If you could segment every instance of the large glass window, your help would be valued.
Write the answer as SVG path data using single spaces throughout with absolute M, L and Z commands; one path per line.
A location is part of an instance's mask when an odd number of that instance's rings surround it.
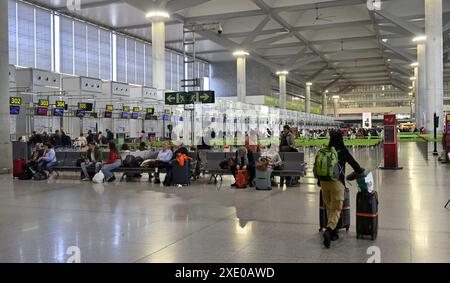
M 131 37 L 127 37 L 82 21 L 59 14 L 39 7 L 15 0 L 8 0 L 9 58 L 9 63 L 25 67 L 31 67 L 69 74 L 99 78 L 106 80 L 114 80 L 148 86 L 153 86 L 152 46 L 150 44 Z M 185 78 L 184 59 L 182 55 L 167 49 L 166 56 L 166 88 L 173 90 L 183 90 L 181 80 Z M 196 77 L 209 77 L 209 64 L 201 62 L 196 64 L 195 69 Z M 191 63 L 188 78 L 192 77 L 193 68 Z
M 73 22 L 71 19 L 64 17 L 60 17 L 59 21 L 60 25 L 59 27 L 60 35 L 59 33 L 60 51 L 60 72 L 70 74 L 74 73 L 73 63 L 74 63 L 73 57 L 74 58 L 73 34 Z
M 9 41 L 9 63 L 14 65 L 17 64 L 17 58 L 16 54 L 17 50 L 17 44 L 16 37 L 17 33 L 16 16 L 16 2 L 14 1 L 9 0 L 8 3 L 8 19 Z
M 90 77 L 99 78 L 100 76 L 99 63 L 100 65 L 99 48 L 99 29 L 94 26 L 88 25 L 87 26 L 87 64 L 88 76 Z
M 116 75 L 117 81 L 124 82 L 128 81 L 127 80 L 127 76 L 126 63 L 127 63 L 126 56 L 126 39 L 124 36 L 116 35 Z
M 35 18 L 34 11 L 34 7 L 30 5 L 19 2 L 18 5 L 18 21 L 17 19 L 18 25 L 18 65 L 26 67 L 35 67 L 35 40 L 34 42 L 35 28 L 34 20 Z

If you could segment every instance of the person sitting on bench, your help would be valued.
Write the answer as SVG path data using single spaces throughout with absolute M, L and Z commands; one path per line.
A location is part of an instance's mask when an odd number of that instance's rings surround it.
M 249 174 L 249 185 L 250 187 L 254 187 L 253 181 L 255 177 L 255 163 L 254 159 L 253 154 L 250 150 L 249 152 L 245 147 L 240 147 L 236 152 L 234 163 L 230 168 L 233 175 L 235 177 L 238 170 L 247 170 Z M 234 183 L 230 186 L 235 187 L 236 183 Z
M 38 159 L 42 157 L 44 153 L 44 151 L 41 147 L 41 145 L 40 143 L 36 143 L 34 152 L 33 152 L 30 160 L 26 165 L 27 170 L 32 171 L 30 172 L 34 174 L 37 169 L 38 163 Z
M 88 168 L 89 169 L 94 169 L 97 174 L 100 170 L 102 165 L 103 159 L 103 155 L 99 148 L 97 148 L 95 142 L 90 142 L 88 146 L 89 147 L 87 153 L 86 151 L 85 161 L 81 163 L 81 169 L 84 175 L 84 177 L 83 181 L 90 181 L 91 179 Z
M 272 144 L 273 145 L 269 145 L 269 149 L 266 151 L 262 153 L 261 158 L 265 158 L 268 160 L 269 164 L 268 164 L 271 169 L 276 170 L 281 170 L 282 168 L 282 160 L 278 151 L 279 151 L 279 147 Z M 271 182 L 273 186 L 276 185 L 273 174 L 272 172 L 271 178 Z
M 44 152 L 43 156 L 38 159 L 38 163 L 37 172 L 42 173 L 44 173 L 44 170 L 47 170 L 49 174 L 49 177 L 54 177 L 55 173 L 53 168 L 57 165 L 56 154 L 50 143 L 45 143 L 44 146 Z
M 116 146 L 115 142 L 110 142 L 109 144 L 109 148 L 110 152 L 109 153 L 109 157 L 107 163 L 103 166 L 101 170 L 105 177 L 105 181 L 108 182 L 113 182 L 115 179 L 114 173 L 112 171 L 122 166 L 122 161 L 120 157 L 120 154 L 117 149 Z
M 169 147 L 169 142 L 164 140 L 163 144 L 163 148 L 158 154 L 157 159 L 156 157 L 157 163 L 158 170 L 159 169 L 166 169 L 170 167 L 170 163 L 172 159 L 173 155 L 172 151 Z M 155 172 L 155 184 L 160 184 L 159 172 Z

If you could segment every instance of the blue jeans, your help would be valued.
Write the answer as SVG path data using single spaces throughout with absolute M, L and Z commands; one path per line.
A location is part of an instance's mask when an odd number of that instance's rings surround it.
M 54 171 L 53 169 L 57 164 L 57 162 L 56 161 L 50 162 L 48 162 L 44 160 L 43 160 L 38 163 L 37 171 L 41 173 L 45 170 L 46 170 L 50 173 Z
M 95 165 L 95 173 L 98 173 L 100 170 L 102 166 L 102 164 L 101 162 L 91 163 L 90 165 L 86 165 L 86 163 L 84 162 L 82 163 L 81 164 L 81 169 L 85 177 L 88 178 L 90 177 L 87 168 Z
M 120 167 L 121 167 L 122 163 L 123 162 L 119 159 L 118 159 L 111 164 L 107 164 L 102 167 L 101 171 L 102 171 L 104 175 L 106 180 L 107 180 L 113 176 L 114 174 L 111 172 L 114 170 Z

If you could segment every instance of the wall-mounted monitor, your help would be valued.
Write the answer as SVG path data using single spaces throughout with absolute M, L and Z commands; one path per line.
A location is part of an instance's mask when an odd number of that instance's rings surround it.
M 66 103 L 63 101 L 56 101 L 55 103 L 55 107 L 61 109 L 65 109 L 66 107 Z
M 140 115 L 139 113 L 132 113 L 132 114 L 131 118 L 134 119 L 139 119 Z
M 49 104 L 50 106 L 49 100 L 45 99 L 39 99 L 38 106 L 41 107 L 49 107 Z
M 112 118 L 112 112 L 110 111 L 106 111 L 104 114 L 104 118 Z
M 44 107 L 37 107 L 36 110 L 36 115 L 39 116 L 47 116 L 48 112 L 48 108 Z
M 124 119 L 128 119 L 129 117 L 129 113 L 127 112 L 122 112 L 120 115 L 121 118 Z
M 106 105 L 106 111 L 113 111 L 114 109 L 113 105 Z
M 145 116 L 145 120 L 157 120 L 157 116 L 156 116 L 151 113 L 147 113 Z
M 82 102 L 78 103 L 78 108 L 79 110 L 83 110 L 89 112 L 93 110 L 93 104 L 91 103 L 87 103 Z
M 147 108 L 146 111 L 146 113 L 151 114 L 153 115 L 154 113 L 154 108 Z
M 139 113 L 140 112 L 140 108 L 138 107 L 133 107 L 133 112 L 135 113 Z
M 10 97 L 10 105 L 14 105 L 19 106 L 22 104 L 22 98 L 20 97 Z
M 169 121 L 170 119 L 169 115 L 163 115 L 163 121 Z
M 20 113 L 20 106 L 15 105 L 11 105 L 10 108 L 10 115 L 19 115 Z
M 64 115 L 64 108 L 55 108 L 53 111 L 53 116 L 58 117 L 63 117 Z
M 76 110 L 75 115 L 77 117 L 81 118 L 85 116 L 86 115 L 86 111 L 84 110 Z

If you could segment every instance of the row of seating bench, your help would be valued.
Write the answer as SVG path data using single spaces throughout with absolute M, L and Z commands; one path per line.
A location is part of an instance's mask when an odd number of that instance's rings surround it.
M 282 169 L 276 170 L 273 171 L 274 176 L 285 177 L 304 177 L 306 174 L 306 165 L 304 156 L 304 152 L 280 152 L 280 156 L 283 162 Z M 220 163 L 228 158 L 236 156 L 234 152 L 206 152 L 206 163 L 204 168 L 204 172 L 211 175 L 209 182 L 210 184 L 214 179 L 214 183 L 218 182 L 219 177 L 221 181 L 223 180 L 222 176 L 231 174 L 231 169 L 223 169 L 220 167 Z M 261 153 L 257 152 L 258 153 L 253 153 L 255 162 L 261 157 Z
M 282 170 L 274 170 L 273 175 L 281 177 L 286 177 L 290 176 L 295 177 L 304 177 L 306 174 L 306 164 L 304 161 L 304 152 L 281 152 L 280 156 L 283 162 Z M 202 160 L 202 166 L 201 170 L 203 174 L 210 174 L 209 184 L 213 179 L 216 184 L 219 177 L 222 182 L 224 175 L 230 175 L 231 171 L 228 169 L 224 169 L 220 168 L 220 163 L 226 159 L 235 155 L 233 152 L 212 152 L 208 151 L 205 156 L 206 160 Z M 78 171 L 81 169 L 77 165 L 77 161 L 82 158 L 83 153 L 79 152 L 56 152 L 56 156 L 58 164 L 55 168 L 56 171 Z M 140 173 L 147 173 L 151 174 L 155 173 L 155 168 L 126 168 L 122 166 L 113 172 L 126 174 L 127 172 Z M 191 177 L 195 179 L 197 176 L 195 170 L 199 161 L 197 152 L 189 152 L 189 156 L 195 161 L 189 163 Z M 140 156 L 146 159 L 156 159 L 158 152 L 130 152 L 129 154 L 136 156 Z M 262 153 L 254 153 L 254 159 L 255 161 L 259 159 Z M 109 152 L 105 151 L 103 154 L 103 159 L 107 160 Z M 164 174 L 164 169 L 159 171 Z

